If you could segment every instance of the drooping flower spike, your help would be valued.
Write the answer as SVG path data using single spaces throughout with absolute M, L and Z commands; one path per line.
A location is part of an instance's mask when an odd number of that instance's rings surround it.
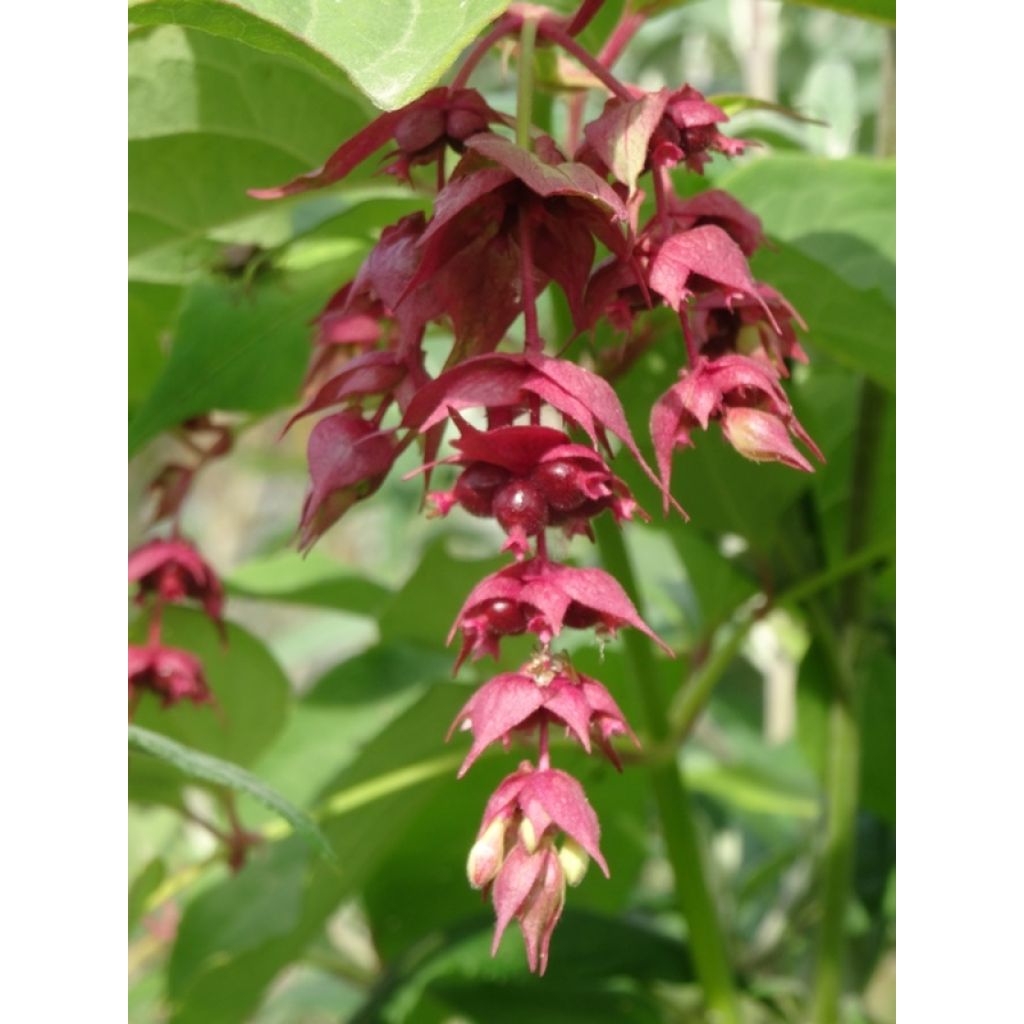
M 812 468 L 791 437 L 820 457 L 780 386 L 789 361 L 806 358 L 795 333 L 800 317 L 779 293 L 752 277 L 747 260 L 765 239 L 759 219 L 726 193 L 713 188 L 684 199 L 675 194 L 670 168 L 701 173 L 713 153 L 738 156 L 748 144 L 721 133 L 727 114 L 689 85 L 650 91 L 619 81 L 608 69 L 616 47 L 593 58 L 575 39 L 600 5 L 587 0 L 569 17 L 527 4 L 512 4 L 469 54 L 453 82 L 377 119 L 335 151 L 322 168 L 277 188 L 252 193 L 265 199 L 335 183 L 389 143 L 383 170 L 406 182 L 414 165 L 436 163 L 436 191 L 430 216 L 414 213 L 385 229 L 353 279 L 335 293 L 316 322 L 317 338 L 303 405 L 290 421 L 322 413 L 308 440 L 310 483 L 302 513 L 299 544 L 306 549 L 353 504 L 379 488 L 406 446 L 417 442 L 423 465 L 428 513 L 493 518 L 506 534 L 502 548 L 516 559 L 475 586 L 456 616 L 448 641 L 462 634 L 455 672 L 467 658 L 499 657 L 502 637 L 533 634 L 536 652 L 515 671 L 498 673 L 468 698 L 451 727 L 471 735 L 460 777 L 495 744 L 536 743 L 536 755 L 500 784 L 488 803 L 466 866 L 470 884 L 491 896 L 496 914 L 495 949 L 512 920 L 520 925 L 530 969 L 543 974 L 568 885 L 579 884 L 592 857 L 607 875 L 598 822 L 579 782 L 551 765 L 553 731 L 621 766 L 612 738 L 637 739 L 605 685 L 576 671 L 566 655 L 551 649 L 564 629 L 593 629 L 598 642 L 628 626 L 661 643 L 617 581 L 599 568 L 562 565 L 548 553 L 547 530 L 589 535 L 592 518 L 608 510 L 619 525 L 643 513 L 614 469 L 614 456 L 635 459 L 669 505 L 673 452 L 716 420 L 730 443 L 745 457 Z M 572 158 L 549 136 L 518 123 L 515 143 L 503 133 L 510 123 L 466 83 L 490 45 L 518 30 L 528 20 L 536 23 L 537 44 L 557 46 L 611 94 L 602 112 L 571 141 Z M 594 364 L 623 368 L 655 339 L 644 313 L 659 304 L 676 312 L 687 365 L 650 413 L 657 473 L 646 464 L 613 386 L 596 372 L 546 352 L 536 298 L 554 282 L 564 295 L 576 336 L 605 321 L 630 336 L 622 347 L 603 347 Z M 447 328 L 452 342 L 435 377 L 424 340 L 432 323 Z M 507 351 L 509 331 L 522 316 L 522 350 Z M 434 472 L 455 474 L 447 489 L 428 490 Z M 439 452 L 449 422 L 457 428 L 450 456 Z M 652 193 L 654 214 L 642 224 L 641 204 Z M 480 428 L 462 417 L 470 408 L 481 411 Z M 570 337 L 551 346 L 564 355 Z M 599 245 L 608 256 L 595 268 Z

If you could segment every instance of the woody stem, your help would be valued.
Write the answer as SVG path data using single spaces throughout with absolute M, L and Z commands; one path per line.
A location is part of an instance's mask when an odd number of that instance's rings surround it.
M 714 1024 L 740 1024 L 739 1010 L 727 954 L 726 941 L 713 899 L 691 798 L 677 760 L 648 762 L 649 770 L 680 911 L 688 927 L 688 940 L 696 969 Z M 669 726 L 660 675 L 647 640 L 636 631 L 628 630 L 623 633 L 629 667 L 641 697 L 647 731 L 657 747 L 669 737 Z M 597 517 L 593 522 L 604 566 L 619 580 L 642 614 L 632 567 L 620 530 L 608 517 Z

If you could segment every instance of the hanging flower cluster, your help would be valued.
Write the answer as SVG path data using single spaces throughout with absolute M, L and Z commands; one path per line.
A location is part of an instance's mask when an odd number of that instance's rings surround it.
M 170 462 L 162 468 L 148 487 L 154 498 L 153 524 L 170 518 L 173 530 L 169 539 L 151 539 L 128 554 L 128 582 L 137 585 L 136 603 L 147 610 L 149 626 L 146 644 L 128 646 L 128 686 L 129 706 L 132 710 L 147 690 L 157 696 L 166 707 L 187 699 L 197 704 L 214 702 L 199 659 L 189 652 L 163 644 L 161 632 L 163 607 L 190 600 L 198 602 L 226 641 L 226 634 L 222 615 L 224 596 L 219 578 L 195 547 L 180 535 L 180 513 L 197 472 L 211 460 L 225 455 L 233 445 L 230 430 L 215 424 L 206 416 L 184 422 L 178 435 L 193 457 L 190 463 Z
M 449 642 L 462 633 L 456 671 L 466 658 L 497 657 L 502 637 L 533 634 L 535 654 L 515 672 L 496 675 L 473 694 L 452 725 L 473 737 L 460 777 L 491 743 L 535 738 L 537 753 L 501 783 L 487 804 L 468 862 L 469 883 L 491 895 L 497 918 L 495 947 L 513 919 L 522 929 L 531 970 L 543 972 L 568 885 L 578 884 L 592 858 L 607 875 L 597 818 L 579 782 L 551 764 L 551 729 L 620 766 L 612 738 L 637 739 L 610 693 L 550 646 L 563 629 L 593 629 L 599 637 L 630 626 L 658 641 L 620 585 L 604 571 L 563 566 L 548 554 L 548 530 L 591 536 L 591 520 L 608 511 L 619 524 L 643 513 L 610 464 L 613 437 L 656 483 L 668 508 L 673 453 L 716 420 L 731 445 L 744 457 L 812 469 L 793 437 L 820 458 L 781 387 L 789 359 L 805 360 L 793 329 L 799 316 L 777 292 L 752 278 L 746 260 L 762 241 L 761 222 L 731 197 L 713 189 L 684 200 L 674 195 L 671 168 L 701 172 L 713 152 L 736 156 L 746 145 L 720 133 L 726 114 L 691 87 L 649 92 L 621 82 L 574 40 L 598 5 L 588 1 L 571 20 L 532 5 L 512 6 L 470 54 L 453 83 L 377 119 L 337 150 L 320 169 L 253 196 L 278 198 L 337 182 L 380 148 L 391 144 L 382 169 L 404 181 L 420 165 L 433 165 L 436 190 L 431 218 L 416 213 L 385 229 L 355 277 L 336 292 L 319 318 L 304 404 L 292 420 L 325 412 L 308 437 L 310 484 L 301 514 L 300 547 L 307 548 L 353 504 L 376 491 L 408 444 L 420 444 L 427 481 L 439 466 L 458 470 L 451 488 L 427 493 L 429 513 L 494 518 L 514 561 L 475 586 L 456 617 Z M 577 333 L 605 320 L 628 334 L 636 317 L 658 304 L 677 312 L 687 359 L 675 384 L 654 404 L 650 420 L 658 471 L 645 464 L 615 392 L 606 380 L 572 361 L 548 355 L 538 325 L 536 298 L 552 281 L 563 290 Z M 492 43 L 520 30 L 580 61 L 611 93 L 603 111 L 566 150 L 529 126 L 529 110 L 519 109 L 515 142 L 501 133 L 508 122 L 465 82 Z M 431 378 L 421 348 L 428 323 L 448 326 L 454 341 L 443 372 Z M 521 315 L 525 339 L 520 351 L 498 350 Z M 643 175 L 653 182 L 654 212 L 641 224 Z M 439 457 L 447 424 L 456 428 L 452 455 Z M 478 429 L 462 414 L 481 409 Z M 595 268 L 599 245 L 608 257 Z

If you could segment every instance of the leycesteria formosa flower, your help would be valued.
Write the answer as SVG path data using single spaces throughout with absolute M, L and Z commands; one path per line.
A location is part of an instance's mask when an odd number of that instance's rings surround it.
M 189 700 L 197 704 L 212 703 L 213 697 L 204 676 L 202 665 L 199 659 L 187 651 L 158 644 L 148 644 L 144 646 L 128 646 L 128 680 L 129 700 L 134 701 L 146 691 L 152 692 L 160 698 L 164 706 L 172 706 L 184 700 Z
M 457 716 L 449 732 L 449 739 L 456 728 L 468 729 L 473 734 L 473 743 L 458 773 L 461 778 L 489 745 L 499 740 L 508 748 L 513 732 L 529 732 L 545 722 L 561 727 L 590 754 L 592 738 L 615 766 L 621 769 L 620 761 L 609 741 L 614 735 L 627 735 L 639 748 L 639 742 L 610 693 L 600 682 L 575 672 L 565 657 L 539 654 L 517 672 L 498 675 L 476 691 Z
M 470 654 L 476 659 L 486 653 L 497 657 L 500 637 L 533 632 L 542 644 L 548 644 L 566 627 L 581 629 L 596 627 L 599 634 L 614 636 L 618 629 L 627 626 L 640 630 L 666 649 L 670 650 L 643 621 L 629 597 L 613 577 L 598 568 L 573 568 L 541 558 L 535 558 L 505 568 L 485 578 L 471 591 L 457 617 L 448 638 L 449 644 L 460 629 L 463 634 L 463 645 L 456 667 Z
M 776 461 L 807 472 L 813 471 L 811 464 L 790 439 L 790 433 L 805 444 L 820 461 L 823 455 L 797 419 L 773 369 L 765 362 L 738 355 L 728 355 L 714 360 L 699 359 L 695 369 L 683 371 L 679 381 L 656 402 L 651 414 L 651 431 L 658 463 L 666 488 L 670 481 L 673 449 L 692 445 L 690 432 L 697 427 L 706 430 L 711 419 L 719 420 L 726 438 L 740 454 L 754 461 Z
M 169 540 L 151 540 L 128 555 L 128 580 L 139 584 L 138 602 L 143 604 L 149 595 L 156 594 L 163 602 L 176 603 L 188 598 L 200 601 L 205 611 L 223 633 L 223 587 L 216 574 L 193 546 L 179 537 Z

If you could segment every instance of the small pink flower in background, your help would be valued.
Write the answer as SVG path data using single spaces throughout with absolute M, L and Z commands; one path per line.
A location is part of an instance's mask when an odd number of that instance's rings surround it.
M 151 540 L 130 553 L 128 561 L 128 581 L 139 583 L 138 603 L 143 603 L 148 596 L 156 594 L 163 602 L 176 603 L 188 598 L 200 601 L 205 611 L 223 633 L 223 587 L 217 575 L 191 544 L 179 537 L 169 540 Z
M 153 644 L 142 646 L 128 646 L 128 689 L 130 701 L 137 700 L 146 690 L 160 697 L 164 707 L 175 705 L 185 699 L 197 704 L 212 703 L 213 697 L 204 676 L 201 661 L 185 650 Z

